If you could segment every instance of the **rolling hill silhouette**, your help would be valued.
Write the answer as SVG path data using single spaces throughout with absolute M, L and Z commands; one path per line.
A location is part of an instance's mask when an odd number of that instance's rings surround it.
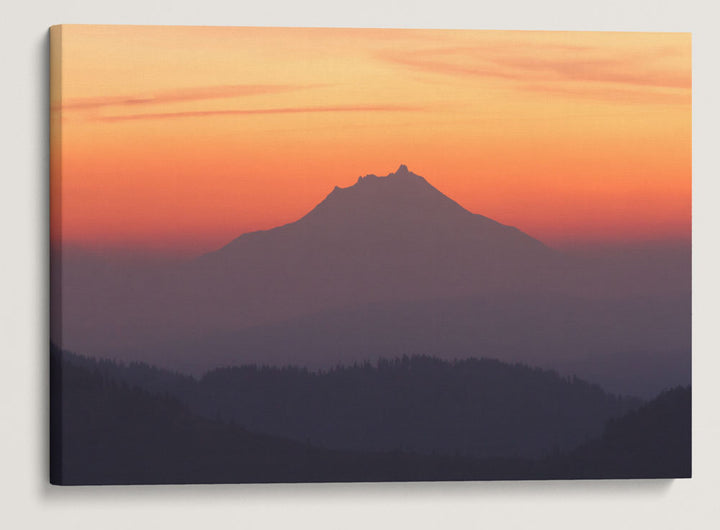
M 272 367 L 252 365 L 212 370 L 198 379 L 171 373 L 143 364 L 126 365 L 65 355 L 74 365 L 86 367 L 107 378 L 141 388 L 154 394 L 172 396 L 184 404 L 194 413 L 209 419 L 219 419 L 242 426 L 250 431 L 291 439 L 337 450 L 368 451 L 404 450 L 419 454 L 463 455 L 483 458 L 510 457 L 539 457 L 554 451 L 570 449 L 599 434 L 605 421 L 622 414 L 639 404 L 640 400 L 607 394 L 599 387 L 576 378 L 565 378 L 551 371 L 485 359 L 470 359 L 453 362 L 422 356 L 387 359 L 315 372 L 294 366 Z
M 127 484 L 257 482 L 457 480 L 493 480 L 571 478 L 645 478 L 690 476 L 690 388 L 678 388 L 665 393 L 640 408 L 607 423 L 601 435 L 567 451 L 543 458 L 477 458 L 471 456 L 415 453 L 408 451 L 339 450 L 250 431 L 233 422 L 209 418 L 192 411 L 194 407 L 172 397 L 172 391 L 194 383 L 188 378 L 146 366 L 123 366 L 67 354 L 51 346 L 51 482 L 55 484 Z M 339 375 L 382 384 L 388 373 L 362 368 Z M 288 388 L 297 386 L 301 371 L 276 371 Z M 573 405 L 593 415 L 598 410 L 585 398 Z M 411 363 L 395 363 L 393 370 L 404 370 L 428 359 L 417 359 Z M 580 381 L 574 392 L 601 395 Z M 402 408 L 402 399 L 387 401 L 389 409 Z M 522 371 L 506 365 L 507 374 L 523 377 Z M 205 383 L 215 385 L 223 374 L 216 374 Z M 431 414 L 433 405 L 423 401 L 422 406 Z M 572 426 L 573 417 L 558 415 Z M 530 433 L 535 427 L 524 419 Z M 236 377 L 238 373 L 226 372 L 224 376 Z M 480 439 L 493 434 L 479 432 Z M 412 411 L 403 415 L 412 421 Z M 441 377 L 449 377 L 448 366 Z

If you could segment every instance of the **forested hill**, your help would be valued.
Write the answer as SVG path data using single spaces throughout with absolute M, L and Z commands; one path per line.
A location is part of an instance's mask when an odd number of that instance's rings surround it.
M 523 478 L 527 475 L 529 462 L 520 460 L 500 460 L 484 461 L 460 457 L 422 456 L 397 452 L 369 453 L 335 451 L 276 437 L 251 433 L 237 426 L 200 417 L 189 412 L 183 404 L 167 396 L 156 395 L 110 378 L 99 371 L 67 361 L 56 350 L 51 356 L 51 483 L 61 485 L 304 482 L 455 480 Z
M 551 371 L 483 359 L 472 359 L 450 362 L 428 357 L 409 357 L 341 367 L 326 371 L 314 372 L 294 367 L 268 367 L 246 366 L 213 370 L 198 380 L 139 364 L 118 364 L 72 356 L 71 360 L 113 379 L 137 386 L 151 393 L 171 396 L 187 406 L 190 411 L 202 417 L 230 422 L 254 432 L 278 436 L 333 449 L 360 451 L 387 451 L 400 450 L 424 454 L 464 455 L 483 458 L 500 457 L 538 457 L 571 449 L 599 435 L 608 419 L 620 416 L 640 404 L 639 400 L 608 395 L 599 387 L 575 378 L 562 377 Z
M 607 424 L 601 436 L 571 451 L 540 459 L 504 458 L 481 459 L 458 455 L 423 455 L 402 451 L 339 451 L 281 438 L 253 433 L 235 425 L 198 416 L 177 400 L 167 395 L 154 394 L 109 375 L 110 363 L 96 363 L 53 350 L 51 357 L 51 481 L 56 484 L 132 484 L 177 483 L 458 480 L 493 480 L 575 478 L 648 478 L 690 476 L 690 388 L 677 388 Z
M 689 478 L 691 474 L 692 421 L 691 388 L 687 386 L 670 389 L 663 392 L 653 400 L 617 419 L 609 421 L 604 430 L 602 436 L 587 443 L 565 455 L 548 461 L 544 465 L 558 477 L 577 478 L 624 478 L 643 477 L 666 478 Z

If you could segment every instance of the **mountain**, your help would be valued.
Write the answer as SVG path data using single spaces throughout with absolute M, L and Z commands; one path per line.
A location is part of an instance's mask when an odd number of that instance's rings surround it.
M 507 264 L 532 256 L 536 259 L 552 256 L 552 251 L 541 243 L 513 227 L 504 225 L 478 214 L 473 214 L 437 190 L 422 177 L 411 172 L 403 164 L 396 172 L 382 177 L 371 175 L 360 177 L 354 185 L 346 188 L 337 187 L 309 213 L 297 221 L 271 230 L 244 234 L 216 252 L 203 256 L 205 260 L 215 259 L 244 262 L 250 256 L 270 263 L 278 258 L 316 261 L 315 256 L 333 259 L 333 263 L 359 259 L 361 264 L 350 267 L 354 273 L 361 273 L 369 268 L 378 270 L 396 267 L 406 275 L 415 269 L 430 268 L 437 272 L 439 267 L 452 265 L 451 270 L 458 270 L 457 264 L 480 266 L 502 261 Z
M 136 337 L 135 348 L 164 342 L 162 337 L 205 334 L 273 322 L 336 307 L 388 300 L 409 300 L 466 295 L 471 292 L 519 290 L 530 285 L 541 286 L 543 272 L 554 271 L 559 255 L 535 239 L 514 228 L 470 212 L 434 188 L 423 178 L 402 167 L 385 177 L 363 176 L 351 187 L 335 189 L 309 213 L 297 221 L 274 229 L 244 234 L 218 250 L 178 266 L 135 268 L 97 259 L 76 258 L 66 251 L 62 258 L 62 312 L 66 316 L 62 339 L 67 346 L 87 351 L 97 350 L 109 334 L 119 340 Z
M 372 175 L 361 177 L 349 188 L 336 188 L 312 210 L 298 221 L 270 230 L 244 234 L 217 251 L 204 256 L 195 263 L 209 274 L 224 273 L 231 267 L 235 279 L 250 278 L 253 285 L 267 292 L 281 289 L 290 303 L 301 294 L 308 294 L 300 301 L 304 309 L 362 301 L 374 301 L 404 297 L 419 298 L 436 295 L 465 294 L 470 290 L 516 289 L 519 282 L 534 280 L 541 269 L 555 263 L 559 256 L 543 244 L 513 227 L 504 225 L 481 215 L 473 214 L 437 190 L 422 177 L 410 172 L 404 164 L 395 172 L 383 177 Z
M 61 291 L 52 338 L 65 348 L 123 359 L 146 360 L 171 368 L 201 373 L 216 366 L 260 362 L 320 366 L 420 353 L 444 358 L 487 357 L 547 366 L 578 366 L 603 364 L 603 356 L 637 351 L 642 357 L 663 354 L 690 357 L 690 252 L 684 248 L 678 259 L 627 251 L 608 259 L 595 255 L 579 258 L 552 249 L 519 230 L 467 210 L 402 165 L 396 172 L 380 177 L 373 175 L 361 176 L 353 186 L 335 189 L 305 216 L 292 223 L 269 230 L 244 234 L 217 250 L 183 263 L 153 263 L 145 266 L 63 252 L 61 266 L 52 268 Z M 650 393 L 669 382 L 664 377 L 648 386 Z M 647 378 L 640 372 L 630 386 Z M 588 359 L 590 363 L 572 363 L 573 359 Z
M 364 303 L 460 296 L 473 292 L 516 291 L 541 286 L 543 275 L 555 269 L 561 257 L 543 244 L 518 230 L 468 211 L 438 191 L 423 178 L 402 166 L 395 172 L 383 177 L 367 175 L 348 188 L 336 188 L 312 210 L 298 221 L 270 230 L 244 234 L 217 251 L 202 256 L 187 266 L 185 287 L 193 293 L 185 299 L 190 306 L 207 297 L 213 300 L 212 313 L 215 322 L 225 321 L 228 327 L 263 324 L 328 309 Z

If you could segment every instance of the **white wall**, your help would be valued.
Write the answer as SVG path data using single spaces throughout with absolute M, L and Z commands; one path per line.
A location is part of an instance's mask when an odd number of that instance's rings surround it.
M 262 1 L 216 0 L 120 0 L 113 2 L 85 0 L 18 0 L 2 4 L 1 62 L 0 239 L 4 247 L 0 279 L 0 338 L 3 345 L 0 378 L 0 519 L 6 528 L 130 528 L 161 527 L 199 528 L 223 524 L 242 524 L 244 529 L 264 526 L 312 528 L 422 527 L 487 526 L 491 528 L 720 528 L 720 425 L 716 404 L 720 404 L 718 342 L 714 333 L 720 314 L 714 302 L 718 297 L 718 211 L 719 76 L 716 70 L 720 48 L 717 30 L 720 11 L 712 1 L 645 0 L 561 1 L 364 0 L 347 5 L 337 0 Z M 506 29 L 693 31 L 694 54 L 694 478 L 690 480 L 447 484 L 325 485 L 56 488 L 47 485 L 47 378 L 45 358 L 47 349 L 47 88 L 46 27 L 58 23 L 123 23 L 146 24 L 407 27 Z

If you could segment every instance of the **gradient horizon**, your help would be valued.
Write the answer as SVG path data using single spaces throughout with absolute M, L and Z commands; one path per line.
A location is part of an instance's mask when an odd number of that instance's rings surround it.
M 50 30 L 54 53 L 51 58 L 51 159 L 52 243 L 106 252 L 121 251 L 182 255 L 214 250 L 243 233 L 290 223 L 308 212 L 336 186 L 352 185 L 359 175 L 391 173 L 402 163 L 469 210 L 513 226 L 553 246 L 690 242 L 691 233 L 691 34 L 641 33 L 126 26 L 61 26 Z

